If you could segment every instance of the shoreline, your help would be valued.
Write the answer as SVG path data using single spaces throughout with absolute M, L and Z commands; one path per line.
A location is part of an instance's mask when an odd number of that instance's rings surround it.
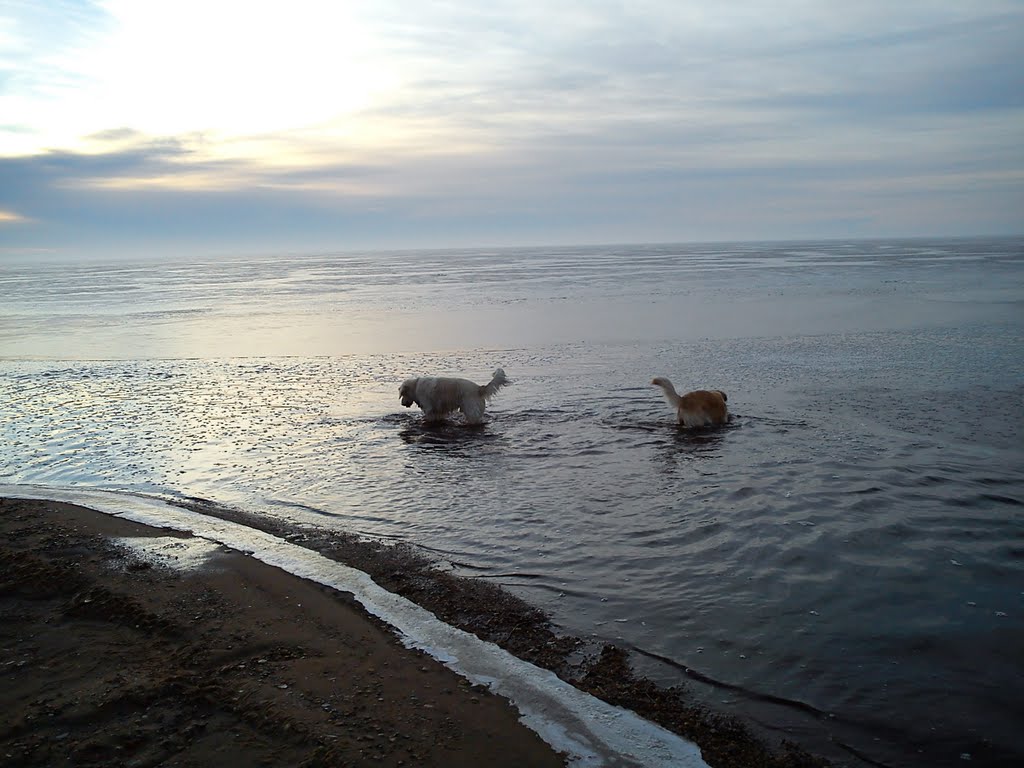
M 367 573 L 383 588 L 407 598 L 438 616 L 441 620 L 502 646 L 515 656 L 552 672 L 578 689 L 637 714 L 698 744 L 709 766 L 770 766 L 781 768 L 829 765 L 786 742 L 773 750 L 756 738 L 742 723 L 688 703 L 682 691 L 665 691 L 633 673 L 625 651 L 608 645 L 599 649 L 585 648 L 579 639 L 557 635 L 541 612 L 493 584 L 441 572 L 409 546 L 362 541 L 349 534 L 304 527 L 299 530 L 281 523 L 193 498 L 176 504 L 213 518 L 232 521 L 288 539 L 292 543 Z M 60 530 L 63 516 L 69 516 L 89 531 L 87 548 L 95 571 L 99 553 L 117 549 L 110 541 L 110 526 L 127 525 L 146 529 L 149 537 L 166 533 L 98 512 L 53 502 L 8 499 L 0 502 L 0 518 L 6 530 L 13 506 L 22 521 L 43 510 L 51 530 Z M 519 731 L 540 742 L 539 738 L 520 723 L 505 700 L 484 690 L 473 689 L 475 701 L 456 714 L 472 724 L 480 718 L 479 700 L 493 700 L 512 715 L 512 728 L 503 722 L 498 740 L 525 749 L 529 742 Z M 269 569 L 321 592 L 326 588 L 264 565 L 238 552 L 216 552 L 215 559 L 249 560 L 246 568 Z M 418 653 L 404 648 L 389 627 L 352 605 L 366 623 L 389 635 L 393 652 Z M 120 579 L 154 577 L 162 568 L 124 566 L 120 571 L 108 570 Z M 393 745 L 406 736 L 404 724 L 380 747 L 390 760 L 401 751 Z M 413 759 L 413 764 L 457 764 L 448 756 L 436 763 L 424 753 Z M 556 763 L 517 759 L 517 764 L 561 764 L 562 758 L 541 742 Z M 292 617 L 308 630 L 319 621 L 319 609 L 315 616 Z M 279 613 L 281 608 L 251 608 L 265 621 Z M 241 607 L 233 623 L 236 634 L 250 619 Z M 454 676 L 438 662 L 420 655 L 420 666 L 434 665 Z M 208 581 L 207 567 L 186 577 Z M 469 747 L 473 761 L 494 761 Z M 224 585 L 205 585 L 206 593 L 218 593 Z M 129 595 L 146 584 L 124 584 Z M 463 725 L 453 730 L 470 735 L 474 730 Z M 346 758 L 358 763 L 360 752 Z M 378 702 L 389 708 L 392 697 Z M 84 522 L 90 516 L 108 520 Z M 346 624 L 360 623 L 349 615 Z M 83 536 L 65 530 L 61 535 Z M 469 682 L 458 677 L 461 688 Z M 387 719 L 390 713 L 375 715 Z M 511 754 L 504 746 L 500 753 Z
M 4 685 L 0 700 L 0 751 L 12 765 L 156 765 L 171 760 L 180 765 L 443 765 L 562 766 L 564 759 L 518 721 L 515 710 L 418 651 L 404 648 L 387 626 L 365 613 L 350 597 L 220 547 L 205 565 L 177 570 L 154 565 L 114 542 L 121 537 L 148 539 L 176 534 L 59 502 L 4 499 L 0 501 L 0 617 Z

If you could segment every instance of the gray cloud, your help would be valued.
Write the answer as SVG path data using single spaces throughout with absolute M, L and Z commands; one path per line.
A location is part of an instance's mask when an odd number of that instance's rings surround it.
M 1024 203 L 1024 70 L 1020 45 L 1024 10 L 1014 3 L 874 3 L 785 8 L 761 2 L 713 5 L 670 3 L 537 5 L 524 3 L 431 7 L 374 3 L 385 51 L 416 66 L 420 79 L 403 100 L 383 104 L 365 117 L 434 128 L 401 152 L 374 152 L 353 163 L 327 158 L 312 168 L 200 159 L 193 136 L 153 140 L 116 125 L 91 137 L 100 149 L 96 154 L 53 152 L 28 158 L 0 158 L 0 206 L 33 220 L 0 231 L 23 244 L 74 246 L 86 242 L 168 242 L 279 247 L 348 247 L 490 243 L 1003 233 L 1019 231 Z M 225 178 L 218 191 L 96 188 L 91 182 L 102 179 L 172 177 L 188 173 Z

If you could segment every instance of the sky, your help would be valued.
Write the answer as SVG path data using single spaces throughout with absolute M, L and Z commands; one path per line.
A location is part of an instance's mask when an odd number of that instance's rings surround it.
M 996 235 L 1024 233 L 1024 0 L 731 0 L 514 0 L 240 1 L 226 0 L 0 0 L 0 257 L 6 254 L 295 252 L 356 249 L 649 242 Z

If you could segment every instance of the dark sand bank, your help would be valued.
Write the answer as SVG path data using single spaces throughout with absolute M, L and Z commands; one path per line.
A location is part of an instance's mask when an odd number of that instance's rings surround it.
M 160 531 L 89 510 L 51 502 L 0 500 L 0 763 L 9 766 L 217 765 L 560 766 L 565 761 L 518 721 L 518 712 L 504 700 L 478 689 L 420 652 L 405 649 L 388 630 L 345 596 L 234 552 L 218 553 L 211 564 L 195 572 L 153 567 L 112 546 L 109 537 L 168 535 Z
M 0 499 L 0 671 L 0 757 L 11 764 L 42 765 L 172 764 L 305 765 L 560 765 L 563 759 L 517 721 L 517 712 L 502 699 L 474 687 L 427 656 L 402 647 L 389 630 L 347 597 L 231 551 L 218 553 L 212 565 L 190 573 L 151 567 L 109 544 L 109 537 L 168 535 L 162 531 L 66 504 Z M 302 529 L 196 500 L 186 506 L 273 533 L 369 573 L 379 584 L 420 604 L 444 620 L 492 642 L 607 701 L 625 707 L 697 742 L 710 766 L 790 767 L 828 765 L 791 745 L 767 746 L 739 722 L 695 707 L 681 690 L 663 690 L 633 673 L 624 652 L 610 646 L 594 648 L 577 639 L 556 634 L 543 614 L 494 585 L 441 572 L 409 547 L 383 545 L 320 529 Z

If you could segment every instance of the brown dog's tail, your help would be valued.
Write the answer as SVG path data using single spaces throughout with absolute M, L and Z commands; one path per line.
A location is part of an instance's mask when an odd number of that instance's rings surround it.
M 663 377 L 657 377 L 652 380 L 651 384 L 662 389 L 666 399 L 673 407 L 678 408 L 681 403 L 681 398 L 675 389 L 671 381 Z

